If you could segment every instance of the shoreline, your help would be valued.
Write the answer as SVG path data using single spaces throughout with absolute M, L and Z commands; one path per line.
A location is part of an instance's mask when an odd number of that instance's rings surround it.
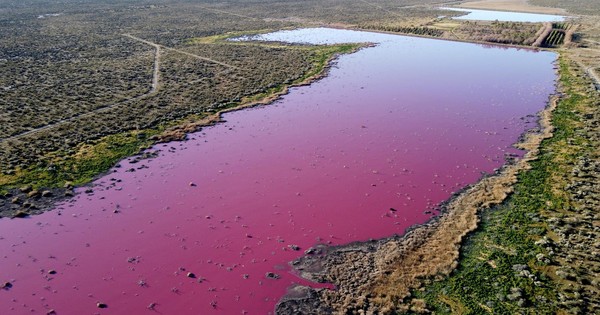
M 446 41 L 462 43 L 468 43 L 477 45 L 488 46 L 496 46 L 500 48 L 510 48 L 527 50 L 534 51 L 556 51 L 556 48 L 541 47 L 531 46 L 526 46 L 514 44 L 509 44 L 490 42 L 474 40 L 469 40 L 456 38 L 438 37 L 408 33 L 404 33 L 365 28 L 361 28 L 357 26 L 347 25 L 349 26 L 333 25 L 322 25 L 321 27 L 337 29 L 358 31 L 365 32 L 369 32 L 402 36 Z
M 188 134 L 199 131 L 204 127 L 212 126 L 222 121 L 222 114 L 254 107 L 267 105 L 272 103 L 288 93 L 290 88 L 308 85 L 327 76 L 329 69 L 340 55 L 353 53 L 361 49 L 375 46 L 371 43 L 364 43 L 360 44 L 347 44 L 353 46 L 349 51 L 335 52 L 325 60 L 321 70 L 299 81 L 280 87 L 272 88 L 276 90 L 258 99 L 242 100 L 240 104 L 215 111 L 208 108 L 208 115 L 200 119 L 189 117 L 181 119 L 172 126 L 160 131 L 149 138 L 152 142 L 148 147 L 133 155 L 126 156 L 121 160 L 143 156 L 146 149 L 157 144 L 175 141 L 185 141 Z M 29 190 L 23 191 L 28 185 L 18 188 L 9 189 L 5 195 L 0 194 L 0 218 L 8 218 L 23 217 L 40 214 L 53 209 L 58 203 L 71 199 L 75 194 L 74 188 L 91 187 L 93 181 L 110 173 L 110 169 L 96 175 L 89 181 L 81 185 L 67 185 L 63 188 L 59 187 L 53 187 L 44 189 L 53 193 L 44 196 L 40 193 L 33 196 L 28 196 Z M 535 51 L 555 51 L 555 49 L 539 47 L 497 43 L 451 38 L 434 37 L 429 36 L 359 28 L 351 25 L 324 25 L 318 26 L 313 25 L 309 27 L 324 27 L 395 35 L 465 43 L 487 46 L 496 46 L 502 48 L 511 48 Z M 221 37 L 216 40 L 222 40 L 228 37 Z M 23 205 L 19 209 L 14 205 Z M 18 201 L 14 202 L 16 197 Z
M 150 138 L 153 142 L 150 147 L 163 143 L 186 140 L 188 134 L 199 131 L 203 128 L 222 122 L 222 114 L 259 106 L 265 106 L 271 104 L 287 94 L 293 88 L 309 85 L 327 76 L 330 68 L 334 65 L 337 58 L 344 54 L 350 54 L 365 48 L 372 47 L 373 44 L 366 43 L 362 44 L 349 44 L 352 48 L 346 51 L 334 52 L 321 65 L 317 65 L 316 73 L 309 73 L 307 77 L 283 86 L 277 91 L 255 100 L 243 101 L 238 105 L 221 109 L 199 120 L 184 122 L 191 119 L 186 117 L 182 122 L 168 128 Z M 29 185 L 11 189 L 5 194 L 0 194 L 0 218 L 22 218 L 43 213 L 54 209 L 58 203 L 72 200 L 76 194 L 75 189 L 88 187 L 90 190 L 94 187 L 93 182 L 102 177 L 110 174 L 112 168 L 116 167 L 119 162 L 109 169 L 96 175 L 90 182 L 77 186 L 67 184 L 62 188 L 57 187 L 43 189 L 39 191 Z M 127 156 L 120 160 L 152 158 L 152 153 L 148 153 L 147 148 L 134 155 Z
M 328 75 L 330 69 L 334 64 L 336 59 L 342 55 L 355 53 L 361 49 L 371 47 L 372 44 L 361 44 L 349 51 L 342 53 L 335 53 L 326 60 L 322 70 L 296 83 L 284 85 L 282 89 L 257 100 L 254 100 L 237 105 L 233 107 L 225 108 L 214 113 L 200 120 L 181 124 L 171 127 L 161 134 L 155 136 L 157 141 L 155 144 L 168 142 L 185 140 L 187 134 L 199 131 L 203 127 L 211 126 L 222 121 L 222 115 L 228 113 L 255 107 L 269 105 L 278 100 L 289 93 L 289 89 L 309 85 L 322 79 Z
M 415 289 L 421 286 L 421 279 L 427 277 L 441 278 L 449 274 L 458 264 L 460 245 L 467 234 L 472 232 L 477 228 L 479 221 L 479 213 L 484 209 L 502 203 L 513 190 L 519 172 L 530 168 L 529 162 L 537 159 L 541 142 L 552 136 L 551 115 L 560 98 L 557 94 L 551 96 L 546 107 L 538 113 L 540 129 L 537 133 L 531 130 L 524 133 L 520 142 L 516 146 L 527 151 L 522 158 L 505 165 L 494 174 L 484 177 L 476 183 L 466 187 L 441 205 L 442 213 L 423 224 L 410 227 L 403 236 L 395 235 L 383 239 L 358 242 L 332 247 L 325 245 L 318 245 L 301 258 L 290 263 L 291 267 L 303 278 L 317 282 L 328 282 L 336 286 L 336 291 L 299 286 L 293 287 L 276 305 L 276 314 L 294 314 L 299 312 L 307 314 L 338 313 L 342 310 L 359 310 L 385 313 L 409 310 L 407 305 L 397 305 Z

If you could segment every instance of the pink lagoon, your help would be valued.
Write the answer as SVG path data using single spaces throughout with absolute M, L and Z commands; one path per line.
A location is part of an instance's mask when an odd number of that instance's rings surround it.
M 0 290 L 0 314 L 94 314 L 269 314 L 290 285 L 298 283 L 335 289 L 334 285 L 312 284 L 294 274 L 288 264 L 316 244 L 340 244 L 403 234 L 408 227 L 423 223 L 439 213 L 437 207 L 455 193 L 505 164 L 508 156 L 517 158 L 523 154 L 512 146 L 526 130 L 536 127 L 536 113 L 543 109 L 554 90 L 554 53 L 380 34 L 318 28 L 272 33 L 255 39 L 321 44 L 347 42 L 371 42 L 377 45 L 337 59 L 328 76 L 308 86 L 294 88 L 274 104 L 223 114 L 224 122 L 190 135 L 187 141 L 156 145 L 148 151 L 158 151 L 158 157 L 135 163 L 128 159 L 92 184 L 93 194 L 82 188 L 74 199 L 59 205 L 53 211 L 25 219 L 0 219 L 0 281 L 12 283 L 12 288 Z

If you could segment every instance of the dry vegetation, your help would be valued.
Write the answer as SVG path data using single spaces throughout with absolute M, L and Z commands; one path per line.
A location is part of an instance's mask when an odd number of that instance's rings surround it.
M 312 70 L 315 51 L 289 46 L 241 45 L 190 40 L 233 32 L 245 32 L 303 25 L 319 25 L 326 21 L 330 25 L 355 26 L 417 35 L 529 45 L 539 25 L 524 23 L 457 23 L 452 27 L 435 17 L 449 12 L 428 7 L 426 2 L 413 0 L 347 1 L 340 0 L 284 2 L 265 1 L 201 2 L 170 1 L 157 5 L 150 1 L 93 1 L 54 3 L 30 0 L 6 2 L 0 5 L 0 27 L 4 35 L 0 40 L 3 48 L 0 52 L 0 137 L 0 168 L 5 176 L 50 164 L 48 154 L 73 154 L 81 143 L 95 141 L 106 136 L 143 129 L 153 129 L 190 115 L 202 115 L 227 106 L 253 94 L 261 94 L 275 87 L 291 83 Z M 159 89 L 154 90 L 152 84 L 156 47 L 160 44 Z M 21 185 L 9 178 L 0 178 L 0 190 Z
M 533 44 L 538 35 L 537 33 L 540 28 L 539 23 L 500 22 L 496 21 L 487 23 L 481 22 L 473 22 L 467 21 L 452 31 L 458 38 L 467 38 L 473 40 L 494 43 L 520 45 L 528 46 Z
M 553 0 L 528 0 L 531 4 L 540 6 L 556 8 L 561 8 L 565 9 L 568 13 L 576 14 L 594 16 L 600 16 L 600 5 L 597 1 L 591 0 L 573 0 L 569 1 Z

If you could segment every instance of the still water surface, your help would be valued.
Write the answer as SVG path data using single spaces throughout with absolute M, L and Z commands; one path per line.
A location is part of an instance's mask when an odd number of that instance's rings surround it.
M 225 114 L 225 122 L 191 135 L 189 141 L 158 145 L 150 150 L 160 151 L 158 158 L 136 163 L 125 161 L 111 173 L 96 181 L 93 194 L 80 193 L 76 198 L 53 211 L 27 219 L 0 219 L 0 281 L 11 281 L 12 288 L 0 291 L 0 314 L 45 314 L 52 309 L 58 314 L 265 314 L 273 311 L 275 303 L 292 283 L 306 283 L 291 272 L 287 264 L 316 243 L 340 244 L 403 233 L 411 225 L 422 223 L 437 213 L 436 206 L 462 188 L 505 163 L 505 154 L 522 154 L 511 146 L 525 130 L 536 125 L 533 115 L 543 108 L 554 89 L 553 53 L 513 49 L 390 35 L 325 29 L 306 29 L 265 35 L 263 39 L 321 43 L 344 42 L 373 42 L 379 45 L 340 57 L 327 77 L 311 85 L 292 89 L 290 93 L 271 105 Z M 278 275 L 279 279 L 266 278 L 268 271 Z M 107 309 L 97 309 L 97 302 L 106 303 Z
M 529 22 L 533 23 L 544 22 L 561 22 L 566 20 L 564 16 L 544 14 L 528 13 L 517 12 L 499 11 L 462 8 L 454 8 L 444 7 L 440 9 L 463 12 L 468 14 L 458 17 L 454 17 L 454 19 L 465 20 L 497 21 L 512 22 Z

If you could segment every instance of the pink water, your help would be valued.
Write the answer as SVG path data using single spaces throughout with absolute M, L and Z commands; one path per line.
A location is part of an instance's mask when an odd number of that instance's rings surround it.
M 377 34 L 316 30 L 313 35 L 302 33 L 296 35 L 339 37 L 339 41 L 375 41 L 382 44 L 341 58 L 328 77 L 308 87 L 297 88 L 273 105 L 226 114 L 226 122 L 192 135 L 187 142 L 159 145 L 152 149 L 161 151 L 158 158 L 134 164 L 125 161 L 114 172 L 96 181 L 93 195 L 83 193 L 54 211 L 26 219 L 0 219 L 0 282 L 10 281 L 13 287 L 0 291 L 0 314 L 45 314 L 53 308 L 57 314 L 264 314 L 273 312 L 274 305 L 292 283 L 307 283 L 291 273 L 287 263 L 299 257 L 308 248 L 319 243 L 338 244 L 402 234 L 409 226 L 427 221 L 433 214 L 426 214 L 461 188 L 503 164 L 507 153 L 520 153 L 511 146 L 526 129 L 534 126 L 534 118 L 522 118 L 541 110 L 553 89 L 555 54 Z M 278 273 L 281 279 L 266 279 L 266 272 Z M 106 303 L 107 309 L 97 308 L 97 302 Z M 292 250 L 287 245 L 298 245 L 301 251 Z

